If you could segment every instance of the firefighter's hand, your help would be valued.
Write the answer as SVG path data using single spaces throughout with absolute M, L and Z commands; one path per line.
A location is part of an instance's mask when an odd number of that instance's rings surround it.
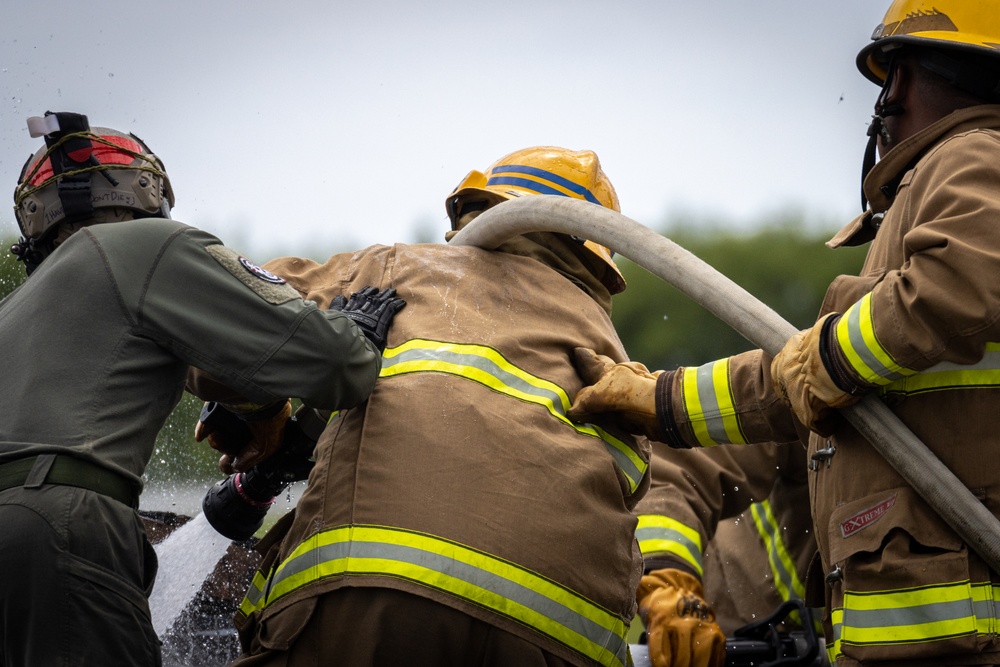
M 668 568 L 653 571 L 642 577 L 637 593 L 640 614 L 645 624 L 650 658 L 653 667 L 722 667 L 725 663 L 725 636 L 716 622 L 714 611 L 703 598 L 702 586 L 696 577 L 681 570 Z
M 824 436 L 831 435 L 836 427 L 838 418 L 833 409 L 849 406 L 859 400 L 860 396 L 851 395 L 836 384 L 827 365 L 831 357 L 827 339 L 834 314 L 828 314 L 813 326 L 792 336 L 771 362 L 770 371 L 773 387 L 777 394 L 792 411 L 800 422 L 812 431 Z M 824 362 L 824 349 L 827 345 L 826 357 L 828 361 Z
M 381 351 L 385 349 L 389 326 L 397 313 L 406 305 L 404 300 L 396 296 L 396 289 L 388 288 L 380 292 L 374 286 L 368 286 L 346 298 L 340 294 L 331 301 L 329 309 L 339 311 L 357 324 L 366 337 Z
M 586 348 L 575 348 L 574 353 L 574 362 L 581 377 L 588 386 L 579 391 L 567 413 L 570 418 L 579 421 L 601 420 L 613 423 L 626 432 L 643 435 L 656 440 L 662 440 L 656 412 L 656 383 L 661 371 L 651 373 L 643 364 L 636 362 L 616 363 L 609 358 Z
M 203 421 L 199 421 L 195 430 L 195 440 L 199 442 L 207 439 L 211 447 L 222 453 L 218 465 L 220 470 L 227 475 L 247 470 L 273 455 L 283 445 L 284 431 L 292 412 L 291 402 L 286 400 L 283 404 L 279 402 L 253 410 L 243 411 L 229 407 L 230 411 L 235 412 L 245 424 L 250 435 L 249 440 L 235 440 L 224 431 L 214 429 Z

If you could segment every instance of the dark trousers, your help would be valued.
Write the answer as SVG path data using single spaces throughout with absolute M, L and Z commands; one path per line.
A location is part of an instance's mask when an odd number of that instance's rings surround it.
M 449 607 L 415 595 L 386 588 L 344 588 L 294 604 L 267 620 L 259 627 L 251 649 L 254 654 L 235 661 L 233 667 L 432 667 L 567 667 L 569 663 L 512 634 Z
M 0 643 L 0 666 L 5 667 L 118 667 L 160 667 L 160 644 L 152 627 L 147 598 L 156 574 L 156 556 L 146 538 L 141 521 L 134 510 L 115 500 L 87 489 L 47 484 L 37 488 L 14 487 L 0 492 Z

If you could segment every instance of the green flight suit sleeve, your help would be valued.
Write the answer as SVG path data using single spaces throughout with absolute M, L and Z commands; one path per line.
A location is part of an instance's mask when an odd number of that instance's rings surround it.
M 334 410 L 349 407 L 364 401 L 373 388 L 381 366 L 381 356 L 354 323 L 336 311 L 321 310 L 312 302 L 303 301 L 284 281 L 223 246 L 216 238 L 206 232 L 174 223 L 176 229 L 167 234 L 134 234 L 131 252 L 111 254 L 125 257 L 111 267 L 138 329 L 181 358 L 249 401 L 264 403 L 295 396 L 311 407 Z M 128 224 L 165 226 L 171 221 L 147 221 Z

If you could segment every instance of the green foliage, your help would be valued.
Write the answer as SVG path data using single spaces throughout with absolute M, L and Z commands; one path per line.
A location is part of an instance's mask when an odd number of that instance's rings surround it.
M 194 440 L 194 431 L 203 402 L 187 392 L 169 418 L 158 436 L 154 453 L 145 475 L 147 485 L 154 486 L 183 485 L 192 481 L 204 483 L 205 488 L 216 480 L 225 477 L 217 468 L 219 453 L 211 448 L 206 442 L 199 443 Z
M 703 260 L 756 297 L 798 328 L 806 328 L 815 321 L 827 287 L 832 279 L 839 274 L 857 274 L 863 261 L 866 248 L 842 248 L 835 251 L 824 246 L 832 231 L 805 231 L 802 224 L 792 221 L 743 233 L 716 230 L 698 231 L 698 225 L 676 228 L 663 234 Z M 615 297 L 612 318 L 630 357 L 654 369 L 671 369 L 681 365 L 697 365 L 756 347 L 672 286 L 626 259 L 618 262 L 628 283 L 626 291 Z
M 2 241 L 3 245 L 0 248 L 0 298 L 4 297 L 12 291 L 24 281 L 25 275 L 24 268 L 7 249 L 16 241 L 12 238 Z

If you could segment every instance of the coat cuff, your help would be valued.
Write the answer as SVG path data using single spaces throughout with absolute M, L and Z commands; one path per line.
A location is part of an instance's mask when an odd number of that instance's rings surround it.
M 853 370 L 847 362 L 836 336 L 835 329 L 842 316 L 841 314 L 835 314 L 825 319 L 823 323 L 819 341 L 820 355 L 825 369 L 837 387 L 852 396 L 862 395 L 867 393 L 875 386 L 863 381 Z
M 655 394 L 655 408 L 661 437 L 658 439 L 673 448 L 684 449 L 692 447 L 683 441 L 675 420 L 672 405 L 672 398 L 674 382 L 677 370 L 662 372 L 657 379 Z

